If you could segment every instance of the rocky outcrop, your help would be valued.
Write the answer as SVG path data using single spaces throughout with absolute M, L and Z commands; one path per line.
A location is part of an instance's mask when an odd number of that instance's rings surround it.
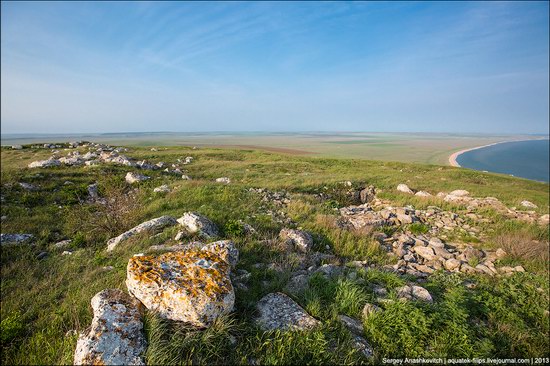
M 164 227 L 176 225 L 176 219 L 170 216 L 163 216 L 161 217 L 146 221 L 127 231 L 114 238 L 110 239 L 107 243 L 107 251 L 112 251 L 121 242 L 137 234 L 145 231 L 156 230 L 164 228 Z
M 74 365 L 145 365 L 143 357 L 147 346 L 145 337 L 143 333 L 143 324 L 141 318 L 139 301 L 129 296 L 119 289 L 108 289 L 100 292 L 93 297 L 91 301 L 94 315 L 90 329 L 85 334 L 81 334 L 78 340 L 74 356 Z
M 197 233 L 204 237 L 209 238 L 215 237 L 219 235 L 219 231 L 216 225 L 209 219 L 207 217 L 195 212 L 187 212 L 181 217 L 176 221 L 180 224 L 190 233 Z
M 282 229 L 279 234 L 279 236 L 281 239 L 289 241 L 293 245 L 299 250 L 303 252 L 307 252 L 312 249 L 313 245 L 313 239 L 311 235 L 305 231 L 292 229 Z
M 217 252 L 194 248 L 188 248 L 182 251 L 165 253 L 157 257 L 151 256 L 134 256 L 128 262 L 126 284 L 129 291 L 149 309 L 155 311 L 162 317 L 173 320 L 186 322 L 199 327 L 207 327 L 220 315 L 228 313 L 233 309 L 235 298 L 234 291 L 230 278 L 230 270 L 229 253 Z
M 312 317 L 292 299 L 283 293 L 278 292 L 269 294 L 260 299 L 256 306 L 259 314 L 255 321 L 265 330 L 303 330 L 312 329 L 322 323 Z

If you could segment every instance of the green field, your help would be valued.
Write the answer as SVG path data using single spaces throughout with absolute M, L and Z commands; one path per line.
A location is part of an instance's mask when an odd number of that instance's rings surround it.
M 241 252 L 238 267 L 252 274 L 247 290 L 236 290 L 236 310 L 204 332 L 161 319 L 153 313 L 146 313 L 146 333 L 149 345 L 145 360 L 150 364 L 337 364 L 378 363 L 385 357 L 549 357 L 549 337 L 548 228 L 513 220 L 487 208 L 483 213 L 492 220 L 471 224 L 488 234 L 484 240 L 470 242 L 477 247 L 493 248 L 510 239 L 513 250 L 498 265 L 523 265 L 527 272 L 505 277 L 436 273 L 423 285 L 434 295 L 434 304 L 399 301 L 385 305 L 384 311 L 364 323 L 364 335 L 374 347 L 375 357 L 367 361 L 352 346 L 351 334 L 337 321 L 337 314 L 356 316 L 363 304 L 374 299 L 372 284 L 385 286 L 390 292 L 410 279 L 382 270 L 381 266 L 394 263 L 370 233 L 349 232 L 327 224 L 337 208 L 346 204 L 339 193 L 347 180 L 355 187 L 376 186 L 379 197 L 397 206 L 411 205 L 422 210 L 433 204 L 461 215 L 469 212 L 466 206 L 402 194 L 394 189 L 400 183 L 433 193 L 465 188 L 475 197 L 494 196 L 511 208 L 526 199 L 536 204 L 539 215 L 549 212 L 549 184 L 446 166 L 370 160 L 405 160 L 445 164 L 446 155 L 454 150 L 499 140 L 494 138 L 420 137 L 360 137 L 354 135 L 334 137 L 265 137 L 265 146 L 317 152 L 313 155 L 284 154 L 247 148 L 212 148 L 201 136 L 188 146 L 163 146 L 152 152 L 150 147 L 130 146 L 128 156 L 155 162 L 177 163 L 177 159 L 193 156 L 195 160 L 183 172 L 193 178 L 189 181 L 157 171 L 145 172 L 153 179 L 140 183 L 135 192 L 124 180 L 125 173 L 139 169 L 119 166 L 26 168 L 29 162 L 50 157 L 48 149 L 1 150 L 2 233 L 31 233 L 37 238 L 35 246 L 3 246 L 1 260 L 1 332 L 2 364 L 71 364 L 78 332 L 83 332 L 91 321 L 90 298 L 103 288 L 125 289 L 127 259 L 153 245 L 171 241 L 177 230 L 168 229 L 156 236 L 137 235 L 109 254 L 105 250 L 107 240 L 144 221 L 163 215 L 181 216 L 185 211 L 197 211 L 211 218 L 222 229 L 223 237 L 234 240 Z M 256 302 L 269 292 L 282 291 L 297 264 L 295 255 L 268 244 L 284 226 L 265 213 L 270 210 L 281 210 L 299 226 L 313 234 L 318 251 L 329 250 L 345 261 L 366 260 L 375 268 L 356 273 L 361 282 L 346 276 L 335 280 L 313 275 L 309 280 L 310 291 L 294 299 L 323 324 L 312 332 L 262 332 L 252 322 Z M 288 191 L 292 202 L 283 208 L 271 206 L 248 189 L 252 187 Z M 100 195 L 121 204 L 121 211 L 111 211 L 85 202 L 88 184 L 98 182 Z M 259 145 L 257 137 L 228 137 L 215 143 L 225 145 Z M 63 239 L 72 239 L 73 254 L 64 256 L 51 245 Z M 255 227 L 257 234 L 248 237 L 234 227 L 240 219 Z M 172 191 L 166 194 L 153 193 L 153 188 L 167 183 Z M 18 182 L 32 183 L 39 188 L 33 192 L 22 189 Z M 230 177 L 232 184 L 214 183 L 215 177 Z M 318 200 L 319 193 L 334 192 L 330 200 Z M 156 140 L 133 141 L 133 145 L 150 145 Z M 362 159 L 333 159 L 323 155 L 355 157 Z M 519 250 L 536 242 L 538 246 L 529 252 Z M 43 260 L 35 256 L 44 250 L 50 254 Z M 256 263 L 278 264 L 274 267 L 257 267 Z M 457 234 L 454 240 L 469 240 Z
M 291 154 L 305 154 L 318 156 L 390 161 L 412 162 L 432 164 L 447 165 L 449 155 L 456 151 L 501 141 L 533 138 L 533 136 L 507 135 L 478 135 L 411 133 L 322 133 L 154 133 L 75 135 L 70 137 L 53 135 L 44 137 L 2 136 L 2 145 L 61 141 L 90 140 L 118 145 L 147 146 L 185 146 L 258 148 L 279 151 Z

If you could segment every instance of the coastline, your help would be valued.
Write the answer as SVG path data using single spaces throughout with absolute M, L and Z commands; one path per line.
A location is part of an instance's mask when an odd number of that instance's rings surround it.
M 510 140 L 497 142 L 489 144 L 461 150 L 457 151 L 450 155 L 448 161 L 450 166 L 457 167 L 461 167 L 461 166 L 457 161 L 458 156 L 466 152 L 492 146 L 499 144 L 511 142 L 529 141 L 536 140 L 544 140 L 547 138 L 537 138 L 537 139 L 515 140 Z

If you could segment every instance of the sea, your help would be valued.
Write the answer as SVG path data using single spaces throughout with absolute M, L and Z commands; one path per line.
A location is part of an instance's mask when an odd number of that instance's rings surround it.
M 500 143 L 494 145 L 465 152 L 457 157 L 457 162 L 463 167 L 482 171 L 486 171 L 506 174 L 538 181 L 546 182 L 550 182 L 550 140 L 546 139 L 540 140 L 519 141 Z

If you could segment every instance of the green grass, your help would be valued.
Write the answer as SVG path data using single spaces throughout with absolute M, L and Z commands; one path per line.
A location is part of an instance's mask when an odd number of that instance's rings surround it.
M 256 302 L 267 293 L 283 290 L 292 271 L 300 265 L 302 258 L 277 245 L 275 239 L 283 225 L 273 220 L 264 209 L 282 210 L 296 225 L 313 233 L 315 250 L 333 253 L 347 260 L 365 260 L 378 267 L 392 262 L 370 233 L 353 232 L 337 228 L 335 208 L 352 203 L 346 192 L 350 188 L 340 182 L 351 181 L 354 189 L 371 184 L 381 191 L 378 196 L 396 206 L 410 204 L 419 209 L 432 205 L 464 214 L 467 208 L 434 199 L 422 199 L 394 191 L 399 182 L 434 193 L 466 188 L 474 196 L 495 196 L 510 207 L 525 199 L 535 203 L 539 214 L 548 213 L 548 184 L 448 167 L 360 160 L 344 160 L 283 155 L 253 150 L 171 147 L 153 153 L 149 148 L 131 147 L 128 156 L 171 164 L 186 156 L 194 156 L 196 161 L 184 167 L 192 182 L 155 171 L 145 173 L 153 178 L 136 186 L 136 193 L 124 181 L 125 173 L 136 169 L 114 166 L 25 169 L 28 162 L 49 157 L 50 151 L 27 149 L 18 152 L 2 148 L 1 182 L 3 233 L 32 233 L 37 239 L 34 246 L 6 246 L 1 248 L 1 332 L 2 364 L 71 364 L 77 337 L 91 322 L 90 298 L 104 288 L 125 288 L 127 258 L 155 244 L 172 243 L 178 228 L 169 228 L 155 236 L 143 234 L 126 241 L 110 254 L 105 251 L 106 240 L 141 222 L 162 215 L 180 216 L 187 211 L 197 211 L 211 218 L 222 229 L 223 237 L 235 240 L 241 254 L 237 268 L 251 272 L 247 290 L 236 290 L 236 310 L 206 331 L 197 331 L 147 312 L 145 319 L 149 346 L 146 357 L 149 364 L 204 364 L 256 362 L 262 364 L 353 364 L 366 361 L 351 346 L 351 334 L 336 321 L 339 313 L 360 318 L 364 303 L 376 301 L 372 286 L 384 286 L 394 297 L 393 290 L 411 279 L 378 269 L 358 270 L 347 268 L 345 272 L 357 272 L 355 280 L 346 277 L 327 279 L 318 274 L 310 278 L 308 289 L 295 300 L 322 322 L 321 328 L 310 332 L 261 332 L 252 321 Z M 382 357 L 417 356 L 487 356 L 548 357 L 548 339 L 548 257 L 541 255 L 548 244 L 548 228 L 507 219 L 492 210 L 482 211 L 493 223 L 471 223 L 489 234 L 479 245 L 489 248 L 503 247 L 510 254 L 496 265 L 521 264 L 531 273 L 498 278 L 433 275 L 425 285 L 434 296 L 434 304 L 393 302 L 381 305 L 384 309 L 365 322 L 365 336 L 374 346 L 378 363 Z M 293 200 L 285 208 L 262 202 L 260 196 L 247 190 L 250 186 L 289 191 Z M 97 181 L 100 193 L 113 200 L 109 208 L 86 203 L 86 186 Z M 65 256 L 51 244 L 69 238 L 74 254 Z M 239 219 L 255 227 L 256 235 L 244 235 Z M 166 194 L 153 194 L 153 188 L 167 183 L 173 191 Z M 38 191 L 24 191 L 17 182 L 36 184 Z M 212 181 L 222 175 L 232 178 L 229 186 Z M 426 232 L 424 225 L 414 224 L 407 226 L 414 233 Z M 44 249 L 50 253 L 45 260 L 36 260 L 36 255 Z M 476 283 L 474 289 L 466 289 L 462 283 L 467 279 Z M 275 263 L 281 271 L 255 265 Z M 315 198 L 321 192 L 331 196 L 326 202 Z M 457 235 L 457 240 L 470 240 Z M 384 228 L 390 235 L 394 229 Z

